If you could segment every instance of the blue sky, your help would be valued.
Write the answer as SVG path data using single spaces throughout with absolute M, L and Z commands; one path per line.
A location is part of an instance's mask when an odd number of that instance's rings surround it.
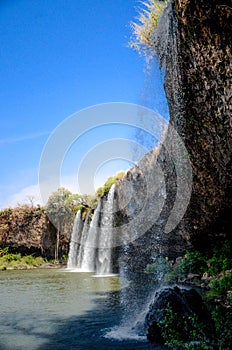
M 141 4 L 138 0 L 19 0 L 0 0 L 0 101 L 0 143 L 1 161 L 0 184 L 0 207 L 11 205 L 25 201 L 30 194 L 37 196 L 38 172 L 41 155 L 46 142 L 53 130 L 68 117 L 85 108 L 102 103 L 117 102 L 135 103 L 155 109 L 166 118 L 168 113 L 160 71 L 156 64 L 153 73 L 149 76 L 145 71 L 145 59 L 127 46 L 131 36 L 130 22 L 136 18 Z M 133 140 L 136 136 L 136 130 L 119 126 L 112 130 L 97 130 L 86 136 L 86 140 L 73 148 L 66 158 L 66 169 L 61 170 L 64 175 L 63 185 L 73 190 L 72 180 L 80 160 L 79 154 L 85 154 L 88 150 L 90 140 L 91 146 L 104 141 L 106 137 L 127 138 Z M 108 163 L 99 171 L 96 186 L 100 185 L 110 173 L 130 166 L 128 162 L 119 161 L 112 164 Z

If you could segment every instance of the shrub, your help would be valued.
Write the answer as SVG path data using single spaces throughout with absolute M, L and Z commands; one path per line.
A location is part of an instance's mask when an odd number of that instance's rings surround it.
M 27 268 L 32 266 L 37 267 L 42 265 L 48 261 L 42 257 L 34 257 L 33 255 L 29 255 L 25 256 L 22 257 L 20 253 L 16 254 L 14 254 L 8 253 L 0 258 L 0 265 L 1 269 L 12 268 L 12 269 Z
M 226 309 L 220 305 L 216 305 L 211 312 L 212 314 L 213 319 L 215 323 L 216 333 L 216 341 L 217 349 L 229 350 L 231 349 L 232 337 L 232 315 L 231 310 L 227 309 Z
M 198 251 L 194 251 L 190 252 L 187 252 L 184 257 L 176 267 L 175 270 L 176 270 L 176 274 L 181 277 L 186 276 L 190 273 L 197 274 L 204 273 L 207 269 L 207 262 L 205 257 Z
M 217 280 L 213 280 L 210 282 L 210 286 L 212 290 L 213 291 L 217 292 L 218 295 L 221 295 L 226 293 L 227 291 L 232 290 L 232 273 L 231 273 L 224 275 L 221 279 Z
M 213 249 L 213 253 L 211 258 L 207 260 L 209 268 L 208 272 L 213 275 L 217 275 L 218 274 L 222 271 L 224 271 L 228 270 L 232 268 L 232 253 L 231 255 L 232 247 L 232 242 L 228 240 L 226 240 L 223 244 L 219 246 L 215 246 Z
M 169 303 L 164 314 L 164 320 L 160 323 L 161 333 L 166 345 L 170 346 L 173 349 L 180 349 L 209 350 L 213 349 L 213 346 L 207 343 L 203 332 L 204 326 L 199 320 L 197 316 L 193 313 L 188 316 L 184 316 L 180 317 L 178 313 L 174 312 Z
M 20 253 L 16 254 L 9 253 L 5 255 L 2 257 L 2 260 L 5 262 L 19 261 L 21 259 L 21 255 Z
M 3 256 L 7 254 L 9 250 L 9 247 L 7 247 L 1 248 L 0 246 L 0 256 Z
M 96 192 L 96 194 L 98 197 L 102 197 L 106 195 L 107 195 L 110 190 L 111 186 L 117 182 L 118 181 L 122 179 L 125 175 L 125 173 L 124 172 L 120 172 L 114 176 L 109 177 L 103 186 L 98 188 Z

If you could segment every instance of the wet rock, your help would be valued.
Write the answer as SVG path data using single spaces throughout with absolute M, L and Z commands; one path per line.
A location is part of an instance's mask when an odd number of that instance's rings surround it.
M 162 32 L 156 47 L 161 60 L 165 62 L 165 89 L 168 101 L 170 113 L 170 123 L 176 130 L 183 140 L 191 163 L 193 175 L 192 192 L 188 207 L 180 223 L 169 234 L 164 234 L 164 229 L 174 205 L 177 194 L 177 175 L 173 165 L 173 161 L 164 147 L 160 146 L 150 152 L 133 168 L 127 174 L 117 187 L 118 203 L 120 214 L 117 220 L 119 224 L 128 222 L 137 216 L 146 203 L 146 198 L 150 198 L 144 211 L 144 219 L 136 225 L 134 231 L 144 232 L 144 236 L 130 240 L 134 243 L 129 246 L 124 257 L 125 264 L 133 271 L 142 270 L 149 261 L 150 253 L 162 251 L 162 255 L 175 259 L 184 253 L 191 244 L 201 251 L 207 251 L 211 245 L 231 238 L 232 178 L 231 145 L 232 126 L 230 105 L 231 107 L 232 63 L 231 40 L 232 33 L 231 18 L 232 13 L 230 5 L 220 6 L 217 0 L 206 1 L 188 0 L 172 0 L 170 4 L 169 23 Z M 162 189 L 163 185 L 157 186 L 162 180 L 157 170 L 157 161 L 162 172 L 165 183 L 166 193 L 165 202 L 162 203 L 163 193 Z M 154 219 L 154 213 L 163 205 L 159 218 Z M 150 220 L 155 225 L 148 225 Z
M 210 315 L 205 306 L 199 293 L 194 289 L 180 288 L 176 286 L 174 287 L 169 287 L 163 288 L 157 291 L 154 296 L 153 302 L 150 304 L 149 311 L 146 316 L 145 323 L 145 327 L 148 340 L 157 344 L 164 344 L 165 341 L 162 334 L 162 327 L 164 327 L 164 319 L 167 308 L 171 309 L 173 315 L 178 315 L 177 318 L 178 322 L 174 323 L 176 328 L 174 331 L 182 333 L 183 339 L 189 340 L 188 329 L 191 329 L 191 322 L 189 321 L 192 316 L 197 317 L 198 322 L 202 322 L 203 324 L 207 324 L 206 328 L 201 330 L 207 334 L 212 334 L 213 324 Z M 185 319 L 185 328 L 183 325 L 182 320 Z

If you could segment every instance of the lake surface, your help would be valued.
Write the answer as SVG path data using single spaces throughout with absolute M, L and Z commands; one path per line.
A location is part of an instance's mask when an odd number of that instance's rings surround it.
M 129 333 L 128 329 L 120 325 L 122 318 L 124 305 L 120 302 L 120 285 L 118 276 L 100 277 L 95 277 L 88 273 L 69 272 L 64 270 L 48 269 L 22 271 L 0 271 L 0 350 L 90 350 L 123 349 L 127 350 L 146 349 L 161 349 L 151 345 L 143 338 Z

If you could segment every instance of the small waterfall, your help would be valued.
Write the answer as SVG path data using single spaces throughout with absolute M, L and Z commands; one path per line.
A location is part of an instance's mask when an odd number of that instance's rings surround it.
M 79 210 L 76 215 L 74 222 L 73 228 L 71 236 L 70 247 L 67 266 L 69 268 L 76 268 L 77 266 L 78 251 L 78 247 L 80 243 L 81 235 L 82 234 L 83 222 L 81 216 L 81 210 Z
M 88 236 L 90 224 L 91 220 L 90 213 L 88 212 L 85 220 L 83 229 L 81 237 L 79 249 L 77 259 L 77 268 L 79 268 L 81 269 L 83 258 L 85 248 L 85 244 Z
M 99 222 L 102 205 L 102 200 L 99 200 L 98 203 L 96 210 L 95 210 L 93 218 L 90 224 L 88 232 L 86 232 L 86 234 L 85 241 L 83 238 L 83 255 L 80 268 L 82 271 L 91 272 L 95 272 L 96 268 L 96 256 L 99 233 L 100 228 L 99 226 Z
M 100 223 L 100 228 L 98 244 L 98 252 L 96 262 L 96 273 L 101 275 L 108 274 L 112 273 L 112 255 L 113 223 L 114 203 L 115 185 L 112 186 L 108 194 L 107 201 L 104 203 L 102 215 Z
M 81 218 L 81 211 L 78 211 L 75 219 L 71 238 L 69 255 L 67 268 L 76 268 L 81 272 L 94 272 L 98 275 L 106 275 L 111 274 L 113 269 L 112 266 L 113 226 L 114 201 L 115 185 L 112 186 L 108 194 L 107 200 L 99 199 L 92 221 L 89 213 L 88 212 L 84 224 Z

